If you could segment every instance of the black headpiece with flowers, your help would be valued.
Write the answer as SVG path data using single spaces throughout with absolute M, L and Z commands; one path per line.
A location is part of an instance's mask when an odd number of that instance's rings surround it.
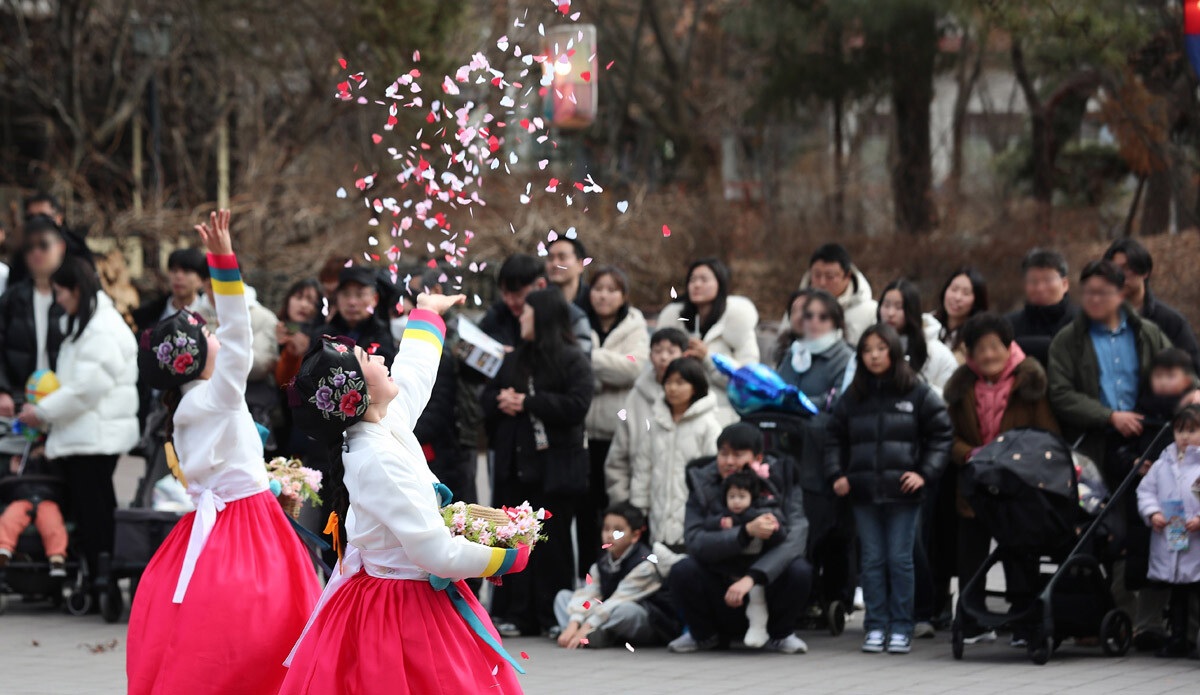
M 205 320 L 199 315 L 184 309 L 160 321 L 152 327 L 143 331 L 140 335 L 138 361 L 140 374 L 152 388 L 163 390 L 178 387 L 197 378 L 203 370 L 207 359 L 207 338 L 202 330 Z
M 288 388 L 288 399 L 297 425 L 311 436 L 319 440 L 334 439 L 350 426 L 362 420 L 369 403 L 367 388 L 358 359 L 354 354 L 355 341 L 349 338 L 324 336 L 314 343 L 304 357 L 297 375 Z

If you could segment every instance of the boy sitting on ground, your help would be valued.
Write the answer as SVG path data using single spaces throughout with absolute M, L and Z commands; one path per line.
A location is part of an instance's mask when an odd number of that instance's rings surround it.
M 644 514 L 628 502 L 619 502 L 610 506 L 605 512 L 601 537 L 602 549 L 587 575 L 587 583 L 577 591 L 562 590 L 556 595 L 554 609 L 562 632 L 558 638 L 558 645 L 572 650 L 582 645 L 602 647 L 625 642 L 632 644 L 649 644 L 662 641 L 664 635 L 672 636 L 680 631 L 669 602 L 660 592 L 665 578 L 657 557 L 642 540 L 646 522 Z M 656 544 L 656 551 L 669 554 L 665 547 Z

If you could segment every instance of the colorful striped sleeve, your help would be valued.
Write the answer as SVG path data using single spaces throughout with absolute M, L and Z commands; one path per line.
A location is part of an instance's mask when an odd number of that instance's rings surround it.
M 222 295 L 241 295 L 245 293 L 237 260 L 234 254 L 215 255 L 209 252 L 207 259 L 214 293 Z
M 216 357 L 215 369 L 208 390 L 213 406 L 219 408 L 237 408 L 244 403 L 246 381 L 253 364 L 252 335 L 247 298 L 235 254 L 216 255 L 211 253 L 207 255 L 213 294 L 212 301 L 216 310 L 218 323 L 216 334 L 222 346 Z
M 403 335 L 402 344 L 406 341 L 413 340 L 427 343 L 437 348 L 440 357 L 444 344 L 446 328 L 442 317 L 435 312 L 417 309 L 411 312 Z
M 520 572 L 527 563 L 530 549 L 523 545 L 516 549 L 491 548 L 491 557 L 484 571 L 480 576 L 485 577 L 504 575 L 510 572 Z
M 410 313 L 407 325 L 391 368 L 391 376 L 399 391 L 388 405 L 388 411 L 398 417 L 403 429 L 412 430 L 428 402 L 436 379 L 445 337 L 445 325 L 438 313 L 425 310 L 415 310 Z

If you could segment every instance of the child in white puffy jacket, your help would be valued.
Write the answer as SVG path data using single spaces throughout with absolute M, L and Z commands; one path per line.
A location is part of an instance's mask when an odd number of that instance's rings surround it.
M 1194 491 L 1200 478 L 1200 406 L 1191 405 L 1178 412 L 1172 422 L 1175 442 L 1168 446 L 1140 483 L 1137 493 L 1139 514 L 1152 529 L 1148 580 L 1170 586 L 1170 637 L 1167 644 L 1157 652 L 1157 656 L 1169 658 L 1187 656 L 1189 651 L 1187 629 L 1190 598 L 1200 587 L 1200 499 Z

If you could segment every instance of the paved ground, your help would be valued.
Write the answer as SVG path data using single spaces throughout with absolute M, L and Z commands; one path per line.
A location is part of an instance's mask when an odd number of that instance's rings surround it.
M 568 652 L 543 639 L 527 638 L 505 642 L 514 656 L 523 650 L 530 656 L 522 682 L 529 695 L 663 695 L 674 694 L 707 695 L 797 693 L 823 693 L 887 695 L 952 693 L 970 695 L 1021 693 L 1055 695 L 1121 693 L 1145 695 L 1200 692 L 1200 663 L 1189 661 L 1163 661 L 1141 655 L 1108 660 L 1096 649 L 1064 647 L 1046 667 L 1031 666 L 1022 652 L 1001 644 L 969 648 L 964 662 L 952 661 L 947 638 L 919 642 L 911 656 L 865 655 L 856 650 L 862 633 L 854 628 L 838 639 L 816 633 L 806 634 L 811 650 L 808 655 L 788 656 L 737 651 L 672 656 L 662 648 L 587 650 Z M 0 693 L 7 695 L 104 695 L 124 692 L 125 624 L 106 625 L 96 615 L 81 618 L 16 604 L 0 620 Z
M 1046 667 L 1032 666 L 1022 651 L 1010 649 L 1006 643 L 968 648 L 965 661 L 952 660 L 947 636 L 919 642 L 909 656 L 867 655 L 858 652 L 862 629 L 854 622 L 839 639 L 817 632 L 803 633 L 811 648 L 808 655 L 788 656 L 740 651 L 671 656 L 662 648 L 584 650 L 568 652 L 543 639 L 527 638 L 505 642 L 511 654 L 528 653 L 522 684 L 529 695 L 667 695 L 671 694 L 716 695 L 795 693 L 827 693 L 876 695 L 997 694 L 1095 695 L 1113 693 L 1148 695 L 1200 692 L 1200 662 L 1164 661 L 1140 655 L 1117 659 L 1105 659 L 1098 650 L 1065 646 Z M 0 618 L 0 695 L 103 695 L 124 693 L 125 623 L 107 625 L 97 616 L 73 617 L 42 606 L 25 605 L 16 600 Z M 119 499 L 130 499 L 136 479 L 138 461 L 123 459 L 116 478 Z

